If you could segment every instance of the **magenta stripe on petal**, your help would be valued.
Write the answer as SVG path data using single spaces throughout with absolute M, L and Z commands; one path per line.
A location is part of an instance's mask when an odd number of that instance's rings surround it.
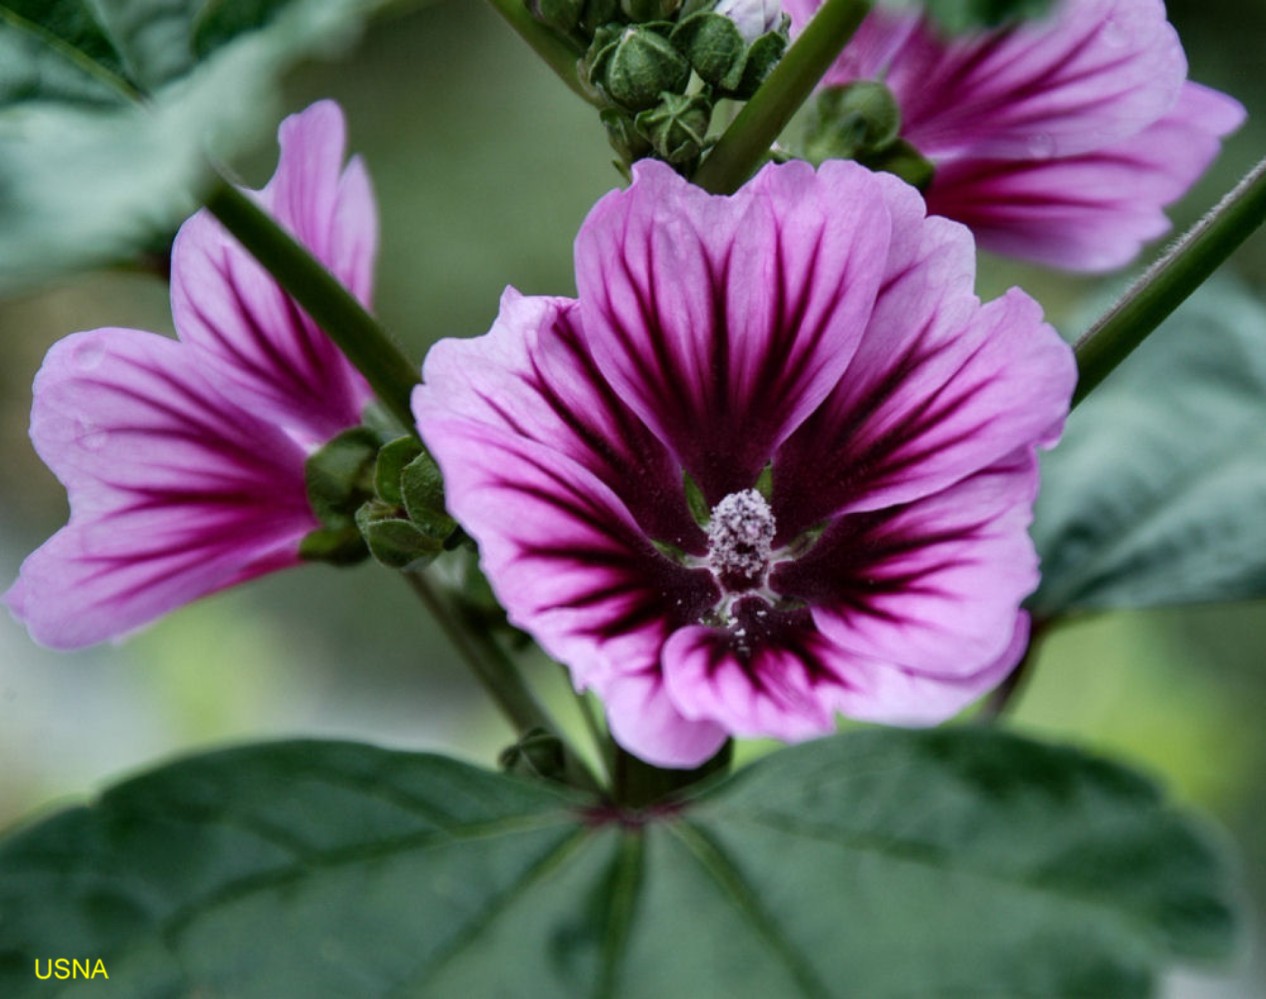
M 31 433 L 38 452 L 67 488 L 72 508 L 71 522 L 25 561 L 9 602 L 39 642 L 59 648 L 77 647 L 121 635 L 194 598 L 297 561 L 299 539 L 317 526 L 304 492 L 302 448 L 281 432 L 224 399 L 202 377 L 199 361 L 186 347 L 158 335 L 129 330 L 108 329 L 73 335 L 53 346 L 36 380 Z
M 775 508 L 782 538 L 788 540 L 828 516 L 889 506 L 933 493 L 1030 442 L 1054 443 L 1076 378 L 1072 352 L 1043 320 L 1036 302 L 1016 290 L 982 308 L 971 291 L 975 257 L 967 231 L 940 218 L 924 219 L 922 202 L 909 187 L 889 177 L 885 187 L 895 224 L 888 279 L 881 289 L 864 339 L 832 395 L 779 451 L 775 460 Z
M 715 585 L 707 572 L 688 569 L 659 553 L 645 537 L 625 506 L 608 487 L 570 458 L 537 443 L 490 426 L 433 412 L 420 391 L 419 418 L 425 441 L 444 473 L 448 507 L 479 544 L 482 563 L 512 622 L 533 634 L 549 653 L 572 666 L 576 683 L 587 685 L 608 674 L 655 667 L 661 645 L 673 623 L 694 619 L 716 601 Z
M 931 496 L 896 507 L 838 518 L 805 557 L 777 566 L 770 582 L 777 593 L 809 603 L 817 626 L 836 643 L 856 653 L 913 670 L 949 676 L 969 674 L 996 658 L 1010 636 L 1012 619 L 1021 601 L 1038 585 L 1037 558 L 1026 531 L 1037 486 L 1037 459 L 1026 449 Z
M 831 163 L 817 174 L 803 163 L 760 175 L 732 198 L 715 197 L 680 182 L 668 166 L 645 160 L 635 166 L 636 181 L 629 191 L 610 193 L 593 209 L 576 242 L 576 265 L 584 329 L 597 364 L 614 389 L 673 452 L 714 504 L 728 493 L 750 487 L 774 449 L 812 410 L 839 379 L 865 326 L 881 276 L 890 231 L 884 204 L 867 172 L 854 164 Z M 833 223 L 846 215 L 848 227 Z
M 446 340 L 429 351 L 424 368 L 424 385 L 417 388 L 415 410 L 420 421 L 457 414 L 555 449 L 587 470 L 618 494 L 647 536 L 700 555 L 706 546 L 704 535 L 687 512 L 679 465 L 662 443 L 624 403 L 597 368 L 584 337 L 576 304 L 568 299 L 526 298 L 511 290 L 503 296 L 500 315 L 487 335 L 473 340 Z
M 209 376 L 221 380 L 233 397 L 316 445 L 357 423 L 371 394 L 367 384 L 327 336 L 205 209 L 183 224 L 172 250 L 172 306 L 178 335 L 206 358 Z M 331 102 L 321 102 L 283 122 L 280 132 L 282 150 L 276 174 L 256 199 L 368 306 L 377 237 L 376 210 L 364 167 L 355 162 L 343 170 L 344 128 L 341 111 Z

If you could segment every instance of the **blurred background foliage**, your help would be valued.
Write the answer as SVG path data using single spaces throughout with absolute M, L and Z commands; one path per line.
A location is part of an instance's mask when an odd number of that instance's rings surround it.
M 8 616 L 0 616 L 0 827 L 84 794 L 161 757 L 212 745 L 291 734 L 348 736 L 392 746 L 442 750 L 488 764 L 510 735 L 401 582 L 373 565 L 342 571 L 320 566 L 271 577 L 189 607 L 123 644 L 67 655 L 40 650 Z M 468 0 L 396 5 L 340 61 L 308 66 L 290 76 L 285 105 L 293 111 L 325 95 L 339 99 L 348 114 L 351 145 L 369 164 L 383 215 L 376 310 L 413 358 L 440 337 L 478 335 L 489 327 L 506 284 L 537 294 L 573 294 L 571 240 L 592 202 L 619 181 L 601 128 L 590 108 L 571 95 L 485 5 Z M 1266 731 L 1260 719 L 1266 693 L 1266 602 L 1090 616 L 1055 630 L 1012 718 L 1021 728 L 1129 759 L 1156 773 L 1178 795 L 1207 807 L 1227 826 L 1244 856 L 1246 894 L 1266 901 Z M 0 586 L 14 578 L 22 557 L 65 522 L 65 494 L 32 452 L 26 434 L 31 381 L 45 350 L 66 332 L 110 325 L 171 332 L 166 285 L 152 274 L 114 271 L 85 274 L 0 304 Z M 1249 107 L 1250 119 L 1200 186 L 1171 213 L 1180 227 L 1190 223 L 1266 149 L 1266 7 L 1257 0 L 1170 0 L 1169 11 L 1186 44 L 1194 78 L 1232 93 Z M 987 258 L 982 263 L 983 298 L 1018 282 L 1038 298 L 1056 323 L 1073 323 L 1083 299 L 1102 294 L 1101 284 Z M 1266 995 L 1260 955 L 1227 980 L 1177 979 L 1170 987 L 1185 995 Z M 1259 234 L 1236 255 L 1230 268 L 1266 299 L 1266 238 Z M 252 185 L 263 184 L 276 161 L 272 144 L 237 166 Z M 561 701 L 566 688 L 552 666 L 532 664 Z

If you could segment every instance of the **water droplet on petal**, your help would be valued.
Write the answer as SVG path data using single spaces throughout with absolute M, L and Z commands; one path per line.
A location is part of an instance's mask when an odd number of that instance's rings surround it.
M 1036 159 L 1048 159 L 1055 154 L 1055 140 L 1049 133 L 1035 133 L 1028 138 L 1028 150 L 1031 156 Z
M 1128 40 L 1126 29 L 1114 19 L 1108 18 L 1101 27 L 1101 36 L 1104 43 L 1112 48 L 1120 48 L 1125 46 Z
M 76 440 L 80 447 L 85 450 L 94 452 L 99 451 L 107 444 L 109 437 L 109 431 L 101 428 L 87 419 L 80 417 L 75 420 L 76 434 Z
M 94 337 L 83 342 L 75 347 L 72 354 L 75 365 L 82 371 L 89 371 L 99 366 L 106 354 L 106 348 L 100 337 Z

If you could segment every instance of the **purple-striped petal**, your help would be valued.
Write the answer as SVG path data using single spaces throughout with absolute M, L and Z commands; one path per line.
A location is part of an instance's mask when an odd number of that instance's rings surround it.
M 707 540 L 688 512 L 679 465 L 661 442 L 623 402 L 599 372 L 586 344 L 576 303 L 564 298 L 524 297 L 510 289 L 503 296 L 499 317 L 487 335 L 473 340 L 444 340 L 429 351 L 424 368 L 424 384 L 416 391 L 416 411 L 421 421 L 456 415 L 490 427 L 495 427 L 555 450 L 584 468 L 618 495 L 646 535 L 695 554 L 703 554 Z
M 1238 128 L 1246 116 L 1242 105 L 1225 95 L 1193 83 L 1185 83 L 1175 107 L 1142 132 L 1105 149 L 1060 159 L 1022 160 L 959 159 L 939 166 L 927 196 L 929 210 L 968 224 L 984 249 L 1066 269 L 1097 272 L 1124 266 L 1135 257 L 1144 243 L 1168 232 L 1171 224 L 1162 209 L 1180 198 L 1210 164 L 1219 151 L 1221 138 Z
M 831 515 L 883 508 L 933 493 L 1029 443 L 1052 444 L 1059 434 L 1076 376 L 1072 351 L 1042 319 L 1040 306 L 1018 289 L 982 307 L 973 294 L 974 254 L 970 236 L 961 226 L 938 218 L 925 218 L 923 203 L 910 187 L 886 177 L 883 187 L 894 227 L 886 277 L 860 345 L 834 392 L 783 446 L 774 461 L 774 506 L 783 543 Z
M 848 515 L 835 520 L 804 557 L 775 566 L 770 582 L 777 594 L 809 604 L 816 625 L 837 644 L 858 654 L 913 671 L 953 677 L 970 676 L 997 659 L 1011 639 L 1017 607 L 1038 583 L 1037 558 L 1026 530 L 1038 482 L 1037 463 L 1030 449 L 1025 449 L 935 494 L 894 508 Z
M 770 628 L 761 628 L 755 611 L 739 615 L 743 626 L 736 630 L 698 625 L 677 630 L 664 649 L 664 674 L 673 701 L 687 718 L 715 723 L 736 735 L 749 737 L 770 736 L 791 742 L 831 732 L 835 726 L 833 708 L 821 698 L 820 686 L 843 683 L 833 669 L 837 661 L 847 655 L 816 629 L 806 612 Z
M 358 423 L 371 394 L 365 381 L 327 336 L 259 264 L 204 209 L 183 225 L 173 246 L 172 305 L 178 335 L 205 357 L 209 374 L 222 382 L 235 398 L 315 445 Z M 322 102 L 283 122 L 280 132 L 282 151 L 276 174 L 257 199 L 368 307 L 377 234 L 374 202 L 363 167 L 356 161 L 343 170 L 344 128 L 341 111 L 331 102 Z
M 716 601 L 715 585 L 707 571 L 688 569 L 658 552 L 646 537 L 622 501 L 589 471 L 560 452 L 497 427 L 445 413 L 436 396 L 423 387 L 415 391 L 415 410 L 423 437 L 444 474 L 447 507 L 479 544 L 481 563 L 511 621 L 533 635 L 549 654 L 570 665 L 577 686 L 586 687 L 608 676 L 656 668 L 663 640 L 678 623 L 696 618 Z
M 299 540 L 317 525 L 304 494 L 303 451 L 289 437 L 222 397 L 202 376 L 200 360 L 186 347 L 158 335 L 129 330 L 105 329 L 68 337 L 53 347 L 36 379 L 31 432 L 37 451 L 68 489 L 71 522 L 24 562 L 18 582 L 5 599 L 37 641 L 56 648 L 75 648 L 122 635 L 197 597 L 298 561 Z
M 803 163 L 763 171 L 732 198 L 710 196 L 681 180 L 665 165 L 645 160 L 635 166 L 635 182 L 627 191 L 610 193 L 591 211 L 576 241 L 576 265 L 583 326 L 598 367 L 616 392 L 669 447 L 714 504 L 730 492 L 750 487 L 774 450 L 831 390 L 851 357 L 870 312 L 887 252 L 889 221 L 874 175 L 852 163 L 830 163 L 816 173 Z
M 1122 141 L 1162 115 L 1173 105 L 1186 74 L 1186 60 L 1176 33 L 1167 21 L 1162 0 L 1062 0 L 1047 19 L 1027 22 L 973 36 L 946 40 L 926 21 L 893 55 L 885 79 L 902 109 L 902 135 L 925 155 L 940 163 L 961 155 L 1005 159 L 1024 159 L 1074 155 Z

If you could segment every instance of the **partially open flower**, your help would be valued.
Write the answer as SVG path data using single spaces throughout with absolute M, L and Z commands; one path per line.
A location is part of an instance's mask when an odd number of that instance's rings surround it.
M 893 93 L 902 118 L 901 137 L 936 168 L 926 195 L 930 211 L 969 224 L 982 248 L 1074 271 L 1103 271 L 1129 264 L 1144 243 L 1166 232 L 1170 224 L 1162 209 L 1183 196 L 1217 154 L 1221 138 L 1242 124 L 1245 109 L 1230 97 L 1186 80 L 1187 60 L 1161 0 L 1057 0 L 1048 18 L 952 39 L 942 37 L 933 20 L 917 14 L 878 9 L 869 14 L 822 83 L 835 87 L 859 80 L 879 80 Z M 823 0 L 786 0 L 795 31 L 804 26 Z
M 298 562 L 300 540 L 320 526 L 305 495 L 304 464 L 310 451 L 360 420 L 370 389 L 325 335 L 247 252 L 204 210 L 182 225 L 172 252 L 172 305 L 179 342 L 150 332 L 110 328 L 75 334 L 53 345 L 36 379 L 30 432 L 37 451 L 68 489 L 71 508 L 70 522 L 25 561 L 5 600 L 38 642 L 57 648 L 75 648 L 122 635 L 197 597 Z M 368 306 L 377 238 L 376 214 L 367 175 L 356 159 L 343 169 L 344 121 L 338 106 L 324 101 L 282 122 L 278 170 L 258 197 L 260 203 Z
M 477 540 L 488 577 L 513 621 L 571 669 L 576 684 L 603 696 L 616 739 L 659 766 L 689 767 L 709 757 L 729 734 L 797 739 L 832 730 L 835 714 L 915 725 L 942 721 L 1003 678 L 1027 645 L 1027 618 L 1018 607 L 1038 581 L 1035 553 L 1026 531 L 1037 486 L 1036 446 L 1054 442 L 1066 413 L 1075 376 L 1071 352 L 1018 289 L 983 307 L 974 294 L 974 247 L 966 229 L 928 216 L 916 191 L 894 178 L 845 162 L 769 166 L 734 197 L 712 197 L 650 161 L 637 164 L 632 188 L 606 196 L 590 213 L 575 244 L 579 300 L 505 295 L 498 320 L 487 336 L 433 347 L 413 402 L 420 430 L 444 472 L 450 510 Z

